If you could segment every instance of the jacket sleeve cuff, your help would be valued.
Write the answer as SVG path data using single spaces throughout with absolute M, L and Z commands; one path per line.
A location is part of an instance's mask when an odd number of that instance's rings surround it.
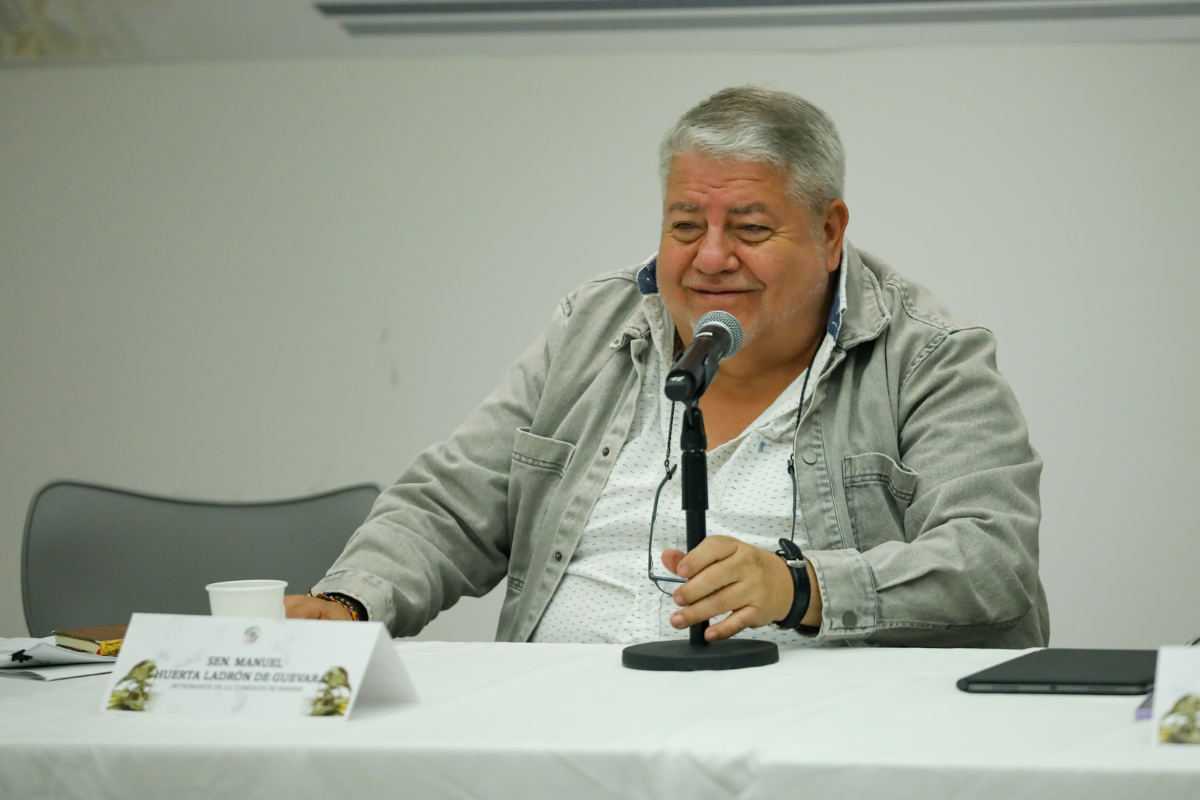
M 849 549 L 823 551 L 807 550 L 804 557 L 813 567 L 823 605 L 821 624 L 813 639 L 820 641 L 860 641 L 873 633 L 878 625 L 878 610 L 877 593 L 873 572 L 869 562 L 859 551 Z
M 366 610 L 368 621 L 381 622 L 390 630 L 395 616 L 390 590 L 384 582 L 376 576 L 359 570 L 345 570 L 328 574 L 311 589 L 311 594 L 326 593 L 336 593 L 345 595 L 361 603 Z

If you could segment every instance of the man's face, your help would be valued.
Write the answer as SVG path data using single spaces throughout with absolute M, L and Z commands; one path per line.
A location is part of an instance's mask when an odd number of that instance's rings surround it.
M 829 275 L 838 268 L 842 230 L 837 230 L 836 241 L 829 241 L 828 231 L 814 239 L 808 211 L 789 196 L 787 174 L 772 166 L 757 162 L 719 161 L 700 154 L 681 154 L 674 157 L 667 181 L 662 239 L 658 256 L 657 276 L 659 291 L 683 341 L 689 344 L 695 322 L 711 310 L 725 310 L 739 319 L 745 334 L 745 348 L 783 353 L 808 344 L 803 339 L 809 328 L 823 327 Z M 836 243 L 837 250 L 830 255 L 827 245 Z

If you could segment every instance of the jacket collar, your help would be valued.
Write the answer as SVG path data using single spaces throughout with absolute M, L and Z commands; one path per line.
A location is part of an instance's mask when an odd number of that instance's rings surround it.
M 836 339 L 838 344 L 844 351 L 856 345 L 877 338 L 889 323 L 892 316 L 883 303 L 882 292 L 878 279 L 864 264 L 858 252 L 849 242 L 844 240 L 845 257 L 843 261 L 846 272 L 845 284 L 847 295 L 846 307 Z

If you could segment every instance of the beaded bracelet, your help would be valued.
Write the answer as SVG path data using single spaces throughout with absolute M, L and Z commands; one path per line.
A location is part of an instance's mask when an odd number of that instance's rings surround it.
M 352 621 L 360 621 L 359 615 L 355 608 L 346 600 L 342 598 L 323 593 L 312 594 L 310 590 L 309 596 L 319 599 L 335 602 L 347 610 L 351 617 Z

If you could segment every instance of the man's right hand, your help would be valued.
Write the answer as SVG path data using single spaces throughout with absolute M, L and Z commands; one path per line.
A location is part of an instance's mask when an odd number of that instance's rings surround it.
M 345 607 L 336 602 L 305 595 L 287 595 L 284 599 L 286 618 L 335 620 L 342 621 L 348 621 L 352 619 L 350 614 Z

